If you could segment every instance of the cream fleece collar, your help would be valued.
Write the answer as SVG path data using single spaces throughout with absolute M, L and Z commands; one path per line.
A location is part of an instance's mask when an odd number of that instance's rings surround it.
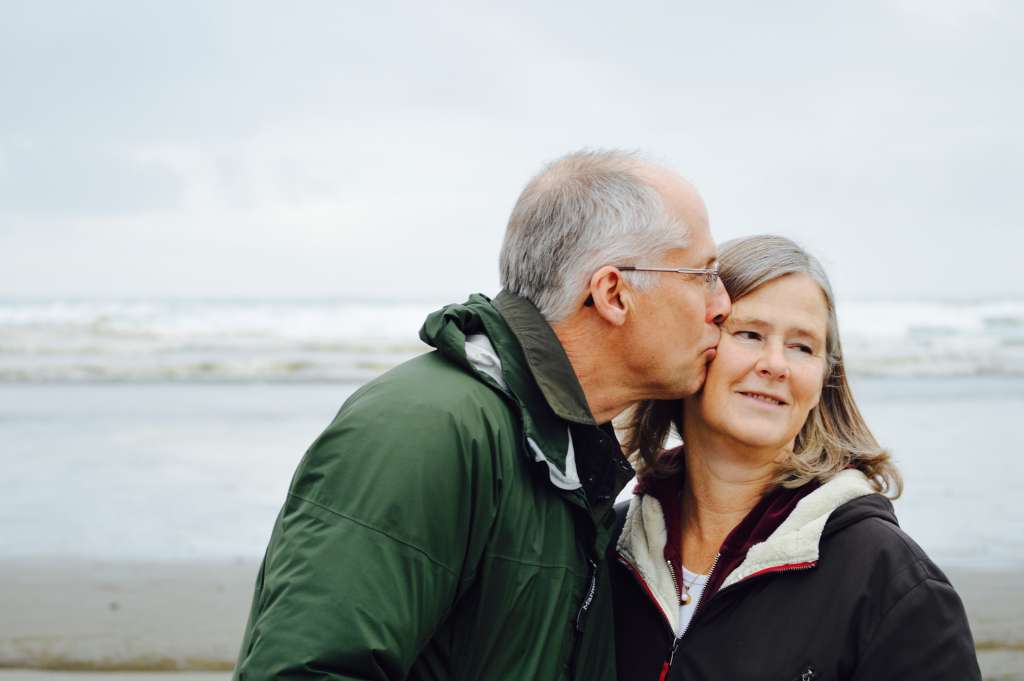
M 820 540 L 828 519 L 835 509 L 852 500 L 875 492 L 867 477 L 857 469 L 847 469 L 839 473 L 797 503 L 792 512 L 766 540 L 751 547 L 742 564 L 727 576 L 721 588 L 727 587 L 755 574 L 792 565 L 813 565 L 818 560 Z M 674 632 L 678 629 L 679 610 L 676 586 L 664 557 L 667 535 L 663 509 L 655 497 L 645 494 L 631 498 L 622 532 L 616 548 L 620 559 L 630 567 L 642 581 Z

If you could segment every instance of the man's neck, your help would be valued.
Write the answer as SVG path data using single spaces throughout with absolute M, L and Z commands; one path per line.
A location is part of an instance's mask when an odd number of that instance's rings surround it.
M 622 363 L 613 361 L 605 356 L 600 347 L 596 347 L 592 336 L 577 326 L 554 324 L 553 328 L 580 383 L 595 421 L 599 424 L 608 423 L 639 400 L 628 387 L 629 383 L 620 373 Z

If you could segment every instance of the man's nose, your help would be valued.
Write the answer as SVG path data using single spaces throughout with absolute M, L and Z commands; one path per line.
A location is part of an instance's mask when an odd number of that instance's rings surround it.
M 731 311 L 731 300 L 727 291 L 719 280 L 714 289 L 709 295 L 706 305 L 706 322 L 721 325 L 728 317 Z

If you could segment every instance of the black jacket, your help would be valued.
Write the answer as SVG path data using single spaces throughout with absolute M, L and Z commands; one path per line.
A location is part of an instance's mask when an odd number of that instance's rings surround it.
M 677 640 L 666 615 L 664 582 L 659 583 L 656 560 L 637 570 L 635 550 L 630 552 L 630 536 L 638 531 L 631 521 L 612 550 L 619 681 L 734 681 L 759 680 L 798 681 L 977 680 L 981 678 L 963 605 L 946 577 L 898 526 L 890 501 L 881 495 L 863 493 L 828 510 L 823 529 L 809 523 L 775 542 L 767 553 L 756 545 L 746 556 L 759 551 L 759 562 L 739 568 L 717 592 L 705 594 L 686 632 Z M 658 552 L 657 538 L 650 542 L 651 558 Z M 616 508 L 623 523 L 627 503 Z M 630 502 L 638 510 L 643 497 L 638 496 Z M 831 484 L 827 483 L 814 493 L 820 496 Z

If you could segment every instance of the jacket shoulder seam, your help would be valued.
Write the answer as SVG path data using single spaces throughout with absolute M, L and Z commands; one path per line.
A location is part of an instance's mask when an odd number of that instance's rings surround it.
M 951 586 L 944 574 L 939 571 L 931 559 L 916 546 L 898 526 L 882 518 L 873 517 L 865 519 L 861 522 L 876 520 L 881 525 L 883 530 L 898 540 L 901 547 L 906 550 L 910 558 L 904 565 L 891 575 L 888 584 L 893 583 L 905 574 L 918 570 L 919 574 L 916 581 L 901 595 L 897 598 L 892 607 L 896 607 L 903 598 L 925 581 L 930 581 Z M 887 616 L 890 608 L 883 617 Z
M 411 549 L 424 556 L 427 560 L 441 568 L 454 577 L 458 578 L 457 572 L 434 557 L 422 547 L 396 537 L 389 533 L 366 522 L 336 510 L 319 502 L 294 493 L 289 493 L 288 496 L 316 507 L 336 516 L 372 531 Z
M 547 563 L 536 561 L 524 560 L 520 558 L 499 554 L 493 553 L 485 557 L 493 560 L 497 560 L 514 563 L 521 565 L 532 567 L 548 569 L 560 569 L 565 570 L 573 574 L 578 576 L 578 573 L 570 567 L 565 565 L 552 563 Z
M 897 608 L 909 597 L 913 594 L 921 587 L 926 585 L 930 582 L 934 582 L 940 585 L 946 586 L 950 586 L 948 583 L 936 577 L 924 576 L 898 598 L 893 603 L 878 620 L 873 632 L 866 642 L 863 650 L 869 650 L 874 643 L 877 635 L 885 621 L 889 618 L 893 611 Z M 906 569 L 925 561 L 919 560 Z
M 874 517 L 867 520 L 876 520 L 883 524 L 883 529 L 899 540 L 900 544 L 913 558 L 912 566 L 922 565 L 925 569 L 927 578 L 931 578 L 941 582 L 944 581 L 941 574 L 937 574 L 934 564 L 931 560 L 905 533 L 898 525 L 882 518 Z

